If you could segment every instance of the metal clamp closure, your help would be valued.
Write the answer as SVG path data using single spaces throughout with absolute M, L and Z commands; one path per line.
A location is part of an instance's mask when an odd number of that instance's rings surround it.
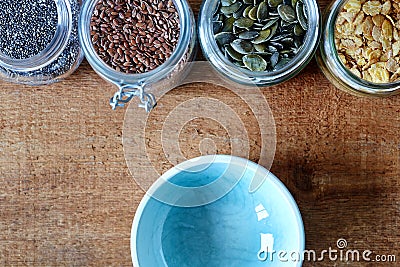
M 134 85 L 125 85 L 120 87 L 119 91 L 115 93 L 113 97 L 109 100 L 113 110 L 114 110 L 118 107 L 124 107 L 126 103 L 128 103 L 135 96 L 139 97 L 140 101 L 139 107 L 144 108 L 146 112 L 150 112 L 157 104 L 156 100 L 153 94 L 145 92 L 144 84 L 136 84 Z

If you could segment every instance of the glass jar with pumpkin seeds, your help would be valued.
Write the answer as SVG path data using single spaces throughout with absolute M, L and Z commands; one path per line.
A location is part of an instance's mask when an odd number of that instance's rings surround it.
M 80 1 L 76 0 L 23 0 L 19 1 L 11 0 L 1 0 L 0 5 L 0 78 L 11 82 L 33 85 L 49 84 L 60 80 L 70 75 L 73 71 L 77 69 L 83 58 L 78 36 L 78 20 L 80 9 Z
M 400 6 L 396 1 L 386 0 L 343 0 L 333 2 L 326 10 L 324 18 L 324 26 L 321 43 L 317 55 L 317 61 L 325 76 L 338 88 L 357 96 L 389 96 L 400 92 L 400 16 Z
M 320 13 L 318 5 L 315 0 L 204 0 L 199 17 L 199 38 L 202 49 L 206 57 L 217 70 L 226 77 L 236 82 L 247 85 L 268 86 L 283 82 L 295 76 L 306 66 L 313 56 L 319 42 L 320 28 Z
M 117 91 L 111 99 L 110 104 L 114 109 L 127 103 L 136 95 L 140 101 L 139 106 L 149 111 L 156 105 L 156 100 L 152 92 L 155 88 L 171 86 L 171 84 L 178 84 L 187 75 L 189 63 L 194 58 L 195 34 L 195 23 L 192 11 L 186 1 L 164 0 L 87 0 L 82 7 L 79 35 L 86 58 L 95 71 L 104 79 L 118 87 Z

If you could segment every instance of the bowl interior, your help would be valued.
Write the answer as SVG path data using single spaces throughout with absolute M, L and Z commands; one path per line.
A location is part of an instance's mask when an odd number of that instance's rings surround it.
M 165 179 L 176 185 L 188 187 L 202 187 L 222 179 L 237 181 L 229 192 L 214 202 L 196 207 L 182 207 L 166 204 L 151 197 L 145 197 L 137 211 L 132 229 L 131 247 L 134 266 L 167 266 L 171 267 L 196 266 L 301 266 L 300 261 L 292 261 L 287 254 L 287 262 L 278 261 L 277 252 L 274 256 L 272 251 L 301 252 L 304 248 L 304 232 L 301 218 L 296 204 L 290 194 L 281 182 L 272 174 L 260 166 L 243 159 L 234 162 L 225 160 L 230 156 L 218 157 L 208 164 L 198 165 L 193 169 L 187 169 L 183 172 L 180 168 Z M 253 193 L 249 193 L 249 187 L 255 176 L 265 175 L 267 180 Z M 259 254 L 262 247 L 261 242 L 262 236 L 269 236 L 273 238 L 273 244 L 269 243 L 267 258 L 264 262 L 258 258 L 266 258 L 264 253 Z M 178 201 L 182 198 L 188 198 L 187 193 L 172 197 Z M 164 191 L 166 182 L 160 184 L 155 191 Z M 195 194 L 190 194 L 189 198 L 197 198 Z M 215 186 L 219 187 L 222 185 L 215 182 Z M 214 191 L 208 187 L 207 191 Z

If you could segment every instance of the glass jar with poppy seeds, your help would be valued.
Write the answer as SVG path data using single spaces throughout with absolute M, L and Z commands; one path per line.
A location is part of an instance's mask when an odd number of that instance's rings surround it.
M 199 20 L 199 39 L 204 54 L 218 72 L 236 82 L 247 85 L 268 86 L 283 82 L 297 75 L 308 63 L 314 55 L 319 41 L 321 24 L 319 7 L 316 0 L 204 0 L 201 9 Z
M 192 60 L 194 55 L 195 35 L 195 25 L 193 13 L 186 1 L 180 1 L 148 0 L 144 1 L 134 0 L 87 0 L 82 7 L 79 35 L 86 58 L 95 71 L 104 79 L 116 85 L 119 89 L 109 102 L 113 108 L 122 106 L 136 96 L 140 99 L 140 106 L 149 111 L 155 106 L 156 101 L 151 93 L 152 88 L 157 85 L 176 83 L 183 78 L 187 72 L 186 64 Z
M 78 36 L 78 20 L 80 9 L 80 1 L 76 0 L 24 0 L 20 1 L 8 0 L 1 0 L 0 5 L 0 78 L 7 81 L 18 83 L 33 85 L 49 84 L 60 80 L 68 76 L 77 69 L 83 58 Z
M 332 3 L 327 7 L 324 17 L 324 27 L 321 41 L 317 56 L 317 61 L 325 76 L 338 88 L 357 96 L 388 96 L 400 93 L 400 19 L 399 15 L 400 5 L 394 1 L 388 0 L 339 0 Z

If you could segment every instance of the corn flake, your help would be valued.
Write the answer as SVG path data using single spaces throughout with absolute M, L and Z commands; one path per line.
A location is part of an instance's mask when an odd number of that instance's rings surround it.
M 390 74 L 389 73 L 386 69 L 385 64 L 384 62 L 377 62 L 379 63 L 372 64 L 368 71 L 374 83 L 388 83 L 390 78 Z
M 361 1 L 357 0 L 350 0 L 344 5 L 344 9 L 348 11 L 348 12 L 357 13 L 360 11 L 361 7 Z
M 382 6 L 380 2 L 378 1 L 367 1 L 367 2 L 363 4 L 362 9 L 363 10 L 365 14 L 373 16 L 380 14 L 381 10 L 382 10 Z

